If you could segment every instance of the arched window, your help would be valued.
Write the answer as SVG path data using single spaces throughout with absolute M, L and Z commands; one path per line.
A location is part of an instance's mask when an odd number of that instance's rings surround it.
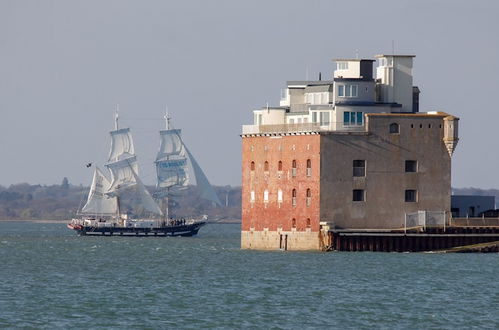
M 306 192 L 306 206 L 310 206 L 311 204 L 311 190 L 308 188 Z
M 269 199 L 269 194 L 268 190 L 265 190 L 264 193 L 264 198 L 263 198 L 265 203 L 268 203 Z
M 390 134 L 398 134 L 400 133 L 400 129 L 399 124 L 395 123 L 391 123 L 389 127 L 389 130 Z
M 277 196 L 278 202 L 278 203 L 282 203 L 283 201 L 283 193 L 281 189 L 279 189 L 278 192 Z
M 255 193 L 256 192 L 252 191 L 250 193 L 250 202 L 253 203 L 255 202 Z
M 307 159 L 307 163 L 306 174 L 309 178 L 311 175 L 311 160 L 309 159 Z
M 307 218 L 306 224 L 307 228 L 310 228 L 311 226 L 311 222 L 310 218 Z
M 297 162 L 296 160 L 292 160 L 292 176 L 295 177 L 297 172 Z
M 278 164 L 278 171 L 282 171 L 282 161 L 279 161 Z
M 265 161 L 264 166 L 264 171 L 267 172 L 269 171 L 269 165 L 268 161 Z
M 250 170 L 253 171 L 255 170 L 255 164 L 253 160 L 250 165 Z
M 292 192 L 292 206 L 296 206 L 296 202 L 297 196 L 296 198 L 297 194 L 296 189 L 293 189 Z
M 296 228 L 296 220 L 294 217 L 292 220 L 292 228 Z

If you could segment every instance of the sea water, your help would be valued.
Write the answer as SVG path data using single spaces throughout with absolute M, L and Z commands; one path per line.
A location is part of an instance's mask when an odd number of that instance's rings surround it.
M 240 226 L 236 224 L 207 224 L 196 237 L 80 237 L 66 228 L 65 224 L 17 222 L 0 222 L 0 328 L 151 328 L 226 328 L 230 329 L 249 328 L 301 329 L 306 328 L 395 328 L 414 329 L 437 328 L 499 328 L 499 254 L 450 254 L 343 252 L 339 253 L 264 251 L 240 250 Z

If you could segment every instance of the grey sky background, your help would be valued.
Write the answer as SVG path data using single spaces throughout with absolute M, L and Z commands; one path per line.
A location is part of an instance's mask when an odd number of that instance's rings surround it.
M 358 56 L 372 58 L 374 54 L 391 53 L 393 39 L 396 54 L 415 54 L 414 81 L 421 89 L 420 111 L 441 110 L 460 116 L 460 141 L 453 158 L 453 187 L 499 188 L 497 138 L 499 111 L 495 98 L 499 92 L 499 1 L 126 1 L 44 1 L 0 0 L 0 185 L 24 182 L 46 184 L 60 183 L 63 177 L 68 177 L 71 183 L 90 185 L 92 172 L 83 165 L 91 161 L 103 167 L 108 154 L 115 105 L 119 102 L 122 126 L 132 127 L 141 174 L 147 184 L 154 180 L 153 162 L 158 146 L 158 130 L 164 127 L 163 114 L 167 104 L 173 118 L 173 126 L 183 129 L 183 138 L 214 185 L 240 185 L 240 125 L 252 123 L 252 110 L 266 104 L 277 105 L 286 80 L 305 80 L 307 70 L 311 79 L 331 77 L 334 69 L 332 59 Z

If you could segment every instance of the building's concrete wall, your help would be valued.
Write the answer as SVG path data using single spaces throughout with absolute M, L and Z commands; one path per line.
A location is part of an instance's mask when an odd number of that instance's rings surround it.
M 267 110 L 265 109 L 261 111 L 262 117 L 262 124 L 265 125 L 273 125 L 282 124 L 285 120 L 286 109 L 280 109 L 270 108 Z
M 308 230 L 319 233 L 319 216 L 320 134 L 311 135 L 267 136 L 243 137 L 242 142 L 242 232 L 249 231 L 259 232 L 266 230 L 275 232 L 280 228 L 284 231 L 292 231 L 292 218 L 296 219 L 296 232 L 304 232 Z M 307 176 L 306 165 L 307 159 L 311 159 L 311 176 Z M 292 189 L 297 191 L 296 206 L 292 205 Z M 306 195 L 307 189 L 311 189 L 311 198 L 309 207 L 306 202 Z M 292 165 L 293 159 L 297 161 L 297 167 L 296 176 L 293 176 Z M 281 204 L 278 200 L 278 193 L 281 189 L 283 198 Z M 265 190 L 268 190 L 268 202 L 264 201 Z M 282 171 L 278 171 L 278 161 L 282 161 Z M 251 162 L 255 162 L 255 170 L 251 172 Z M 269 165 L 269 171 L 264 170 L 266 160 Z M 255 201 L 251 201 L 251 191 L 254 191 Z M 307 228 L 307 219 L 310 219 L 310 228 Z M 242 246 L 249 246 L 245 242 Z
M 244 249 L 271 250 L 283 249 L 292 250 L 317 250 L 321 249 L 320 242 L 320 236 L 319 232 L 309 230 L 303 231 L 270 231 L 266 230 L 260 231 L 250 231 L 241 231 L 241 248 Z
M 361 69 L 360 65 L 360 61 L 356 60 L 355 61 L 343 60 L 338 60 L 337 63 L 340 62 L 347 62 L 348 64 L 348 69 L 344 70 L 342 70 L 336 69 L 333 74 L 333 77 L 336 78 L 342 77 L 343 78 L 359 78 L 360 76 L 360 69 Z
M 368 132 L 347 134 L 333 133 L 321 135 L 321 197 L 320 214 L 321 220 L 333 223 L 337 228 L 403 228 L 405 214 L 420 210 L 439 211 L 450 211 L 451 173 L 451 160 L 443 141 L 443 116 L 379 114 L 376 115 L 367 115 Z M 366 160 L 366 177 L 353 177 L 353 160 Z M 418 164 L 418 173 L 405 173 L 405 160 L 416 160 Z M 365 202 L 352 202 L 353 189 L 365 189 Z M 418 196 L 417 202 L 405 202 L 405 189 L 417 190 Z M 390 123 L 398 123 L 400 127 L 400 134 L 389 134 Z
M 305 102 L 305 88 L 289 88 L 289 103 L 290 105 L 295 104 L 304 104 Z
M 375 81 L 353 80 L 341 80 L 335 81 L 334 94 L 334 102 L 375 102 Z M 338 89 L 339 85 L 358 85 L 358 97 L 342 97 L 338 96 Z
M 377 78 L 381 80 L 381 85 L 379 88 L 381 101 L 389 103 L 398 103 L 402 105 L 401 112 L 412 112 L 413 98 L 413 78 L 412 74 L 413 60 L 413 56 L 395 56 L 385 55 L 377 58 L 386 59 L 386 65 L 377 67 Z

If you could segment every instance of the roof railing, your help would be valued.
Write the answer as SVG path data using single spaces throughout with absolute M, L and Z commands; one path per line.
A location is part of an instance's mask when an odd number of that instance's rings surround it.
M 285 124 L 263 125 L 242 125 L 242 135 L 255 134 L 275 134 L 298 133 L 325 132 L 361 132 L 367 130 L 364 124 L 360 125 L 356 124 L 346 124 L 343 122 L 328 122 L 326 123 L 305 123 Z

